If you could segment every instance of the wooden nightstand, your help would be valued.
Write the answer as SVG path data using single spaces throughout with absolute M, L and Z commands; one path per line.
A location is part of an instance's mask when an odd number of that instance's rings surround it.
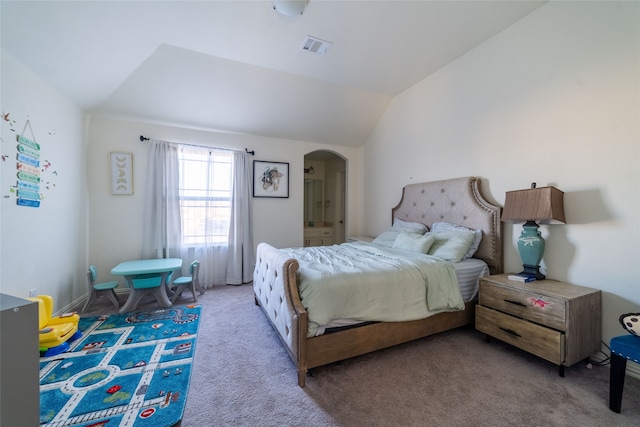
M 601 290 L 594 289 L 552 280 L 543 280 L 524 283 L 508 280 L 507 274 L 484 277 L 480 280 L 479 303 L 476 308 L 476 329 L 490 336 L 501 340 L 558 365 L 560 376 L 564 376 L 564 367 L 585 359 L 600 350 L 601 336 Z

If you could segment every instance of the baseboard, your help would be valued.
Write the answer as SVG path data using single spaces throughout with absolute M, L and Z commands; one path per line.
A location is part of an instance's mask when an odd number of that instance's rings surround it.
M 66 313 L 75 311 L 79 313 L 82 307 L 82 306 L 88 297 L 88 295 L 85 295 L 73 301 L 68 305 L 62 308 L 59 312 L 55 313 L 54 312 L 54 316 L 57 316 L 63 313 Z
M 632 362 L 627 363 L 626 370 L 626 374 L 630 376 L 635 378 L 640 379 L 640 364 Z M 594 363 L 599 363 L 604 361 L 610 357 L 609 353 L 605 353 L 601 352 L 594 355 L 590 358 Z M 610 363 L 606 365 L 610 368 Z
M 58 316 L 63 313 L 66 313 L 75 311 L 79 313 L 81 310 L 89 295 L 86 294 L 76 299 L 56 313 L 54 313 L 54 316 Z M 114 290 L 118 296 L 123 295 L 129 295 L 129 288 L 118 289 L 119 288 Z
M 632 363 L 627 363 L 627 367 L 626 370 L 627 374 L 635 378 L 640 379 L 640 364 Z

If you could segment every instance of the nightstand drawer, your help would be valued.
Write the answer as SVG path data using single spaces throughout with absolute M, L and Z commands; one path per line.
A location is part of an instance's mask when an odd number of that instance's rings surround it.
M 317 228 L 305 228 L 304 231 L 304 237 L 306 238 L 321 237 L 321 229 Z
M 565 301 L 561 299 L 551 297 L 532 292 L 528 292 L 518 289 L 498 285 L 487 281 L 481 280 L 480 285 L 479 304 L 483 306 L 493 308 L 533 322 L 553 328 L 559 331 L 565 331 L 566 325 Z
M 476 306 L 476 329 L 500 340 L 559 365 L 563 363 L 565 358 L 564 352 L 565 344 L 565 336 L 560 332 L 538 325 L 526 321 L 482 306 Z

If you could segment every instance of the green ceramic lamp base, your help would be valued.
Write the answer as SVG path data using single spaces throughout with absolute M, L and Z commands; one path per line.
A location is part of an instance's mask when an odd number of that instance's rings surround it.
M 519 251 L 523 264 L 523 271 L 519 274 L 524 276 L 535 277 L 538 281 L 546 278 L 540 271 L 539 265 L 543 255 L 545 247 L 545 241 L 542 237 L 538 229 L 538 225 L 535 221 L 529 220 L 523 226 L 523 231 L 517 241 Z

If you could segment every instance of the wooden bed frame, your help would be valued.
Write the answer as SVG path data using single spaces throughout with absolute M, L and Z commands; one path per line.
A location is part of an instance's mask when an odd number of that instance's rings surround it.
M 298 261 L 290 258 L 283 251 L 261 242 L 258 246 L 253 285 L 256 304 L 260 306 L 275 329 L 297 368 L 299 386 L 304 387 L 307 371 L 313 368 L 474 323 L 476 301 L 465 303 L 465 310 L 442 313 L 420 320 L 404 322 L 380 322 L 307 338 L 307 313 L 299 297 L 296 273 L 299 267 Z M 420 222 L 429 226 L 435 222 L 443 221 L 483 230 L 483 239 L 474 257 L 484 260 L 489 266 L 492 274 L 502 273 L 502 248 L 500 214 L 501 208 L 490 203 L 480 193 L 480 178 L 466 177 L 447 180 L 408 185 L 403 190 L 401 201 L 392 211 L 392 217 L 410 221 Z

